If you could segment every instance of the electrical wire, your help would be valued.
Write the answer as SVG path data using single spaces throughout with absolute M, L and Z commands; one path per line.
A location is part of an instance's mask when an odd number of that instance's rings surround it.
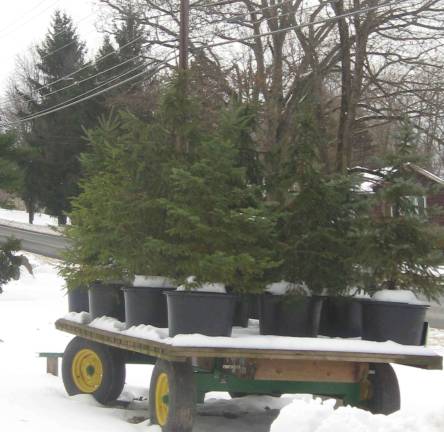
M 61 107 L 74 101 L 81 97 L 82 97 L 96 91 L 96 90 L 121 78 L 132 73 L 146 65 L 143 63 L 139 65 L 112 78 L 108 80 L 91 89 L 90 89 L 79 95 L 77 95 L 69 99 L 52 106 L 41 111 L 38 113 L 44 113 L 55 108 Z M 35 115 L 31 114 L 30 116 L 22 119 L 23 120 L 28 120 Z
M 137 55 L 133 57 L 119 63 L 115 65 L 88 77 L 61 88 L 44 94 L 43 97 L 46 98 L 49 96 L 56 94 L 67 89 L 81 84 L 106 73 L 132 61 L 139 59 L 140 59 L 140 55 Z
M 94 64 L 98 63 L 109 56 L 117 53 L 139 40 L 143 38 L 143 34 L 123 45 L 116 50 L 89 62 L 77 70 L 72 72 L 46 84 L 39 88 L 39 90 L 49 87 L 59 82 L 64 81 L 72 77 L 79 72 L 86 69 Z M 250 13 L 258 12 L 288 3 L 292 0 L 288 0 L 277 5 L 270 6 L 257 9 L 244 14 L 240 14 L 218 20 L 217 22 L 209 22 L 210 25 L 221 22 L 228 22 L 239 17 L 242 17 Z M 57 93 L 93 78 L 95 75 L 90 77 L 49 93 L 45 95 L 45 97 Z M 74 43 L 76 41 L 72 41 L 43 56 L 40 60 L 44 60 L 55 53 L 60 51 Z M 165 13 L 163 14 L 159 14 L 149 18 L 153 19 L 171 15 Z M 116 66 L 101 72 L 98 74 L 104 73 L 119 66 L 117 64 Z M 172 42 L 177 41 L 177 39 L 173 39 L 162 42 Z M 62 33 L 67 30 L 63 30 L 63 31 L 56 33 L 53 37 Z M 266 20 L 274 19 L 274 17 L 267 17 Z M 327 1 L 324 3 L 329 3 L 335 0 Z M 90 16 L 86 16 L 81 20 L 84 20 Z M 0 98 L 0 100 L 5 100 L 8 98 Z M 259 19 L 257 23 L 262 22 Z M 305 9 L 313 9 L 311 7 Z
M 211 44 L 204 44 L 200 46 L 207 49 L 230 44 L 264 37 L 277 34 L 291 30 L 300 29 L 317 25 L 336 21 L 340 19 L 360 15 L 364 13 L 380 9 L 386 7 L 399 5 L 399 4 L 412 1 L 410 0 L 399 0 L 395 1 L 391 0 L 384 3 L 362 9 L 359 9 L 330 17 L 307 23 L 290 26 L 285 28 L 258 34 L 215 43 Z
M 38 14 L 31 17 L 27 20 L 24 22 L 20 23 L 20 28 L 17 24 L 12 23 L 5 28 L 0 33 L 0 38 L 3 38 L 12 34 L 17 30 L 19 30 L 25 25 L 32 21 L 54 6 L 61 1 L 57 0 L 53 2 L 47 7 L 38 13 Z M 43 0 L 45 1 L 42 1 L 32 8 L 25 13 L 25 16 L 30 12 L 34 11 L 36 9 L 46 1 L 47 0 Z M 16 27 L 12 30 L 14 31 L 7 32 L 4 35 L 3 32 L 5 30 L 7 30 L 12 27 Z M 20 22 L 20 18 L 19 21 Z
M 331 17 L 303 24 L 296 25 L 257 35 L 252 35 L 234 40 L 224 41 L 211 44 L 205 44 L 204 48 L 211 48 L 243 41 L 267 36 L 298 28 L 304 28 L 310 26 L 336 21 L 343 18 L 359 15 L 371 11 L 404 3 L 411 0 L 399 0 L 397 1 L 388 1 L 384 3 L 370 7 L 355 10 Z M 104 89 L 96 92 L 97 88 L 107 84 L 121 77 L 121 76 L 116 77 L 109 81 L 74 98 L 79 98 L 94 90 L 94 93 L 80 99 L 67 103 L 71 100 L 65 101 L 62 103 L 27 117 L 14 122 L 5 123 L 6 126 L 10 126 L 44 116 L 60 110 L 65 109 L 76 104 L 95 97 L 134 79 L 136 77 L 141 76 L 147 71 L 142 71 L 142 72 Z M 165 64 L 173 58 L 169 58 L 170 59 L 164 61 L 157 65 Z M 124 74 L 131 73 L 129 71 Z
M 130 77 L 111 86 L 77 100 L 70 103 L 65 102 L 63 106 L 57 107 L 53 107 L 34 114 L 26 118 L 21 119 L 16 121 L 4 123 L 1 125 L 4 127 L 8 127 L 12 126 L 51 114 L 70 107 L 78 104 L 85 101 L 119 87 L 147 73 L 147 72 L 151 72 L 150 76 L 154 76 L 160 68 L 162 66 L 168 64 L 172 60 L 178 56 L 175 54 L 166 58 L 159 63 L 158 63 L 154 61 L 149 64 L 143 64 L 148 67 L 155 63 L 157 63 L 155 68 L 151 70 L 146 69 Z

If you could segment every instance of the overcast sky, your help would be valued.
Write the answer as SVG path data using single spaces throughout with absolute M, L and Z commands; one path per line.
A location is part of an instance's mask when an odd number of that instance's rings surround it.
M 95 0 L 1 0 L 0 25 L 0 41 L 1 51 L 0 74 L 0 92 L 3 93 L 9 78 L 13 74 L 16 56 L 27 53 L 30 47 L 42 41 L 48 29 L 53 14 L 56 9 L 61 9 L 73 18 L 74 23 L 77 27 L 82 40 L 86 41 L 89 53 L 94 53 L 101 38 L 95 27 L 99 10 Z

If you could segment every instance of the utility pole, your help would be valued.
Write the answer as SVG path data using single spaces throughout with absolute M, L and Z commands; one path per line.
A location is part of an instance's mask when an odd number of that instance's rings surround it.
M 179 47 L 179 74 L 183 76 L 181 77 L 182 83 L 182 95 L 185 99 L 188 92 L 187 78 L 186 73 L 188 69 L 188 60 L 189 38 L 189 0 L 180 0 L 180 24 Z M 176 148 L 187 154 L 189 151 L 189 143 L 185 136 L 180 132 L 176 137 Z M 182 114 L 186 117 L 186 112 Z
M 180 26 L 179 49 L 179 68 L 181 72 L 188 70 L 188 59 L 189 37 L 189 0 L 180 0 Z

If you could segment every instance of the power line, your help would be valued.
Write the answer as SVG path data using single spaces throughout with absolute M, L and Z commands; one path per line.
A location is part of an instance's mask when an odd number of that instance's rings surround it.
M 301 28 L 336 21 L 339 19 L 358 15 L 385 7 L 397 5 L 411 0 L 399 0 L 397 1 L 389 1 L 379 5 L 356 10 L 320 20 L 288 27 L 274 31 L 258 34 L 236 39 L 237 40 L 224 41 L 211 44 L 206 44 L 204 48 L 210 48 L 240 42 L 246 40 L 267 36 L 274 34 L 279 33 L 293 29 Z M 118 76 L 107 82 L 76 97 L 77 98 L 93 91 L 94 93 L 90 95 L 69 103 L 69 100 L 23 119 L 13 122 L 7 123 L 6 126 L 9 126 L 27 121 L 50 114 L 69 107 L 104 93 L 125 83 L 130 81 L 134 78 L 142 75 L 147 72 L 142 70 L 142 72 L 104 89 L 98 92 L 95 91 L 100 87 L 114 81 L 122 76 Z M 173 58 L 170 58 L 157 65 L 159 66 L 167 63 Z M 126 74 L 130 73 L 129 70 Z
M 55 94 L 70 88 L 81 84 L 106 73 L 119 67 L 132 61 L 141 58 L 139 57 L 141 56 L 137 55 L 133 57 L 119 63 L 115 65 L 97 73 L 93 75 L 80 80 L 61 88 L 50 92 L 43 95 L 44 98 L 48 98 L 47 97 Z
M 130 77 L 111 86 L 77 100 L 70 103 L 64 102 L 63 106 L 49 108 L 40 112 L 34 114 L 26 118 L 15 121 L 2 124 L 3 127 L 7 127 L 12 126 L 32 120 L 41 117 L 48 115 L 73 106 L 97 96 L 119 87 L 145 74 L 150 71 L 147 69 L 143 71 Z M 149 72 L 151 72 L 150 76 L 153 76 L 159 70 L 161 66 L 168 64 L 168 62 L 177 57 L 176 53 L 172 56 L 169 56 L 165 59 L 158 63 L 154 69 Z M 149 64 L 144 64 L 144 66 L 148 67 L 155 63 L 157 63 L 154 61 Z M 86 92 L 83 94 L 77 97 L 82 96 L 86 94 Z M 104 84 L 106 84 L 112 81 L 111 80 Z M 98 89 L 96 87 L 94 90 Z M 112 79 L 114 80 L 118 78 Z
M 74 40 L 66 44 L 47 54 L 40 59 L 42 59 L 46 58 L 67 47 L 71 45 L 77 41 Z M 170 14 L 164 13 L 162 14 L 156 15 L 152 17 L 149 18 L 151 19 L 155 19 L 166 16 L 171 16 Z M 133 40 L 134 41 L 143 37 L 144 36 L 141 36 Z M 93 31 L 90 32 L 86 34 L 89 34 L 93 32 Z
M 123 45 L 117 49 L 94 60 L 88 61 L 85 65 L 78 69 L 55 80 L 45 84 L 41 86 L 38 90 L 44 89 L 49 87 L 62 81 L 66 81 L 67 79 L 71 78 L 78 73 L 92 66 L 97 64 L 104 59 L 110 57 L 108 56 L 114 55 L 118 53 L 123 49 L 131 45 L 135 42 L 144 36 L 140 36 L 136 38 Z M 58 90 L 61 91 L 67 88 L 72 86 L 72 84 Z M 5 101 L 5 98 L 1 99 Z
M 358 9 L 342 14 L 307 23 L 290 26 L 285 28 L 267 32 L 226 41 L 223 41 L 211 44 L 203 44 L 202 47 L 205 48 L 212 48 L 226 45 L 238 42 L 242 42 L 248 40 L 255 39 L 263 37 L 281 33 L 290 30 L 300 29 L 316 25 L 323 24 L 336 21 L 340 19 L 354 16 L 362 14 L 368 12 L 380 9 L 384 7 L 400 5 L 398 4 L 408 2 L 412 0 L 399 0 L 395 1 L 391 0 L 384 3 L 362 9 Z
M 39 90 L 49 87 L 59 82 L 64 81 L 72 77 L 79 72 L 86 69 L 94 64 L 97 64 L 104 59 L 119 52 L 144 37 L 141 35 L 123 45 L 116 50 L 98 58 L 90 61 L 80 68 L 40 87 Z M 219 21 L 208 23 L 211 25 L 220 22 L 227 22 L 238 17 L 243 17 L 249 13 L 258 12 L 268 9 L 277 7 L 290 2 L 292 0 L 288 0 L 277 5 L 260 8 L 257 9 L 244 14 L 240 14 L 218 20 Z M 76 41 L 72 41 L 43 56 L 40 60 L 42 60 L 69 46 Z M 62 91 L 67 88 L 71 88 L 79 83 L 84 82 L 94 77 L 94 76 L 91 77 L 72 84 L 45 95 L 46 96 Z M 170 16 L 169 12 L 161 14 L 155 15 L 150 19 Z M 63 29 L 63 31 L 56 33 L 53 37 L 67 31 Z M 178 39 L 172 39 L 162 42 L 172 42 Z M 81 19 L 81 21 L 89 17 L 89 15 Z M 329 3 L 334 0 L 329 1 L 324 2 Z M 274 18 L 266 18 L 266 20 L 272 19 Z M 7 98 L 1 98 L 1 100 L 5 100 Z M 200 5 L 203 6 L 210 6 L 208 5 Z M 193 40 L 197 38 L 190 38 Z M 105 73 L 106 71 L 101 72 Z
M 78 39 L 73 39 L 73 40 L 60 47 L 59 47 L 48 53 L 43 56 L 40 57 L 40 61 L 41 61 L 47 58 L 64 49 L 78 42 Z M 88 32 L 87 31 L 86 35 L 89 35 L 95 32 L 95 30 L 92 30 Z
M 42 90 L 62 81 L 66 81 L 71 78 L 79 72 L 86 69 L 99 63 L 104 59 L 112 55 L 117 54 L 122 50 L 127 47 L 131 45 L 135 42 L 144 36 L 140 36 L 136 38 L 123 45 L 114 51 L 104 55 L 98 58 L 87 63 L 82 67 L 68 74 L 63 76 L 56 80 L 50 82 L 39 87 L 38 91 Z M 137 55 L 120 63 L 86 78 L 75 82 L 46 94 L 42 97 L 47 97 L 65 90 L 87 81 L 93 78 L 115 69 L 118 67 L 130 62 L 130 61 L 135 60 L 141 56 Z M 170 42 L 177 41 L 177 39 L 173 39 L 162 42 Z M 9 98 L 5 97 L 0 99 L 5 101 Z
M 69 103 L 74 101 L 79 98 L 97 90 L 97 89 L 102 87 L 123 77 L 141 68 L 142 66 L 146 66 L 146 64 L 141 64 L 123 73 L 118 75 L 103 83 L 93 88 L 88 90 L 81 94 L 64 101 L 38 112 L 38 114 L 44 114 L 45 112 L 65 105 L 69 105 Z M 29 120 L 34 117 L 34 114 L 29 115 L 31 116 L 21 119 L 25 121 Z
M 27 20 L 26 21 L 21 23 L 20 28 L 32 21 L 39 16 L 60 2 L 60 0 L 57 0 L 53 2 L 47 7 L 38 13 L 38 14 L 31 17 Z M 1 34 L 0 32 L 0 38 L 2 38 L 9 35 L 14 33 L 17 30 L 17 24 L 11 23 L 11 24 L 4 29 L 3 30 Z M 41 6 L 47 0 L 43 0 L 35 6 L 29 10 L 25 13 L 25 17 L 29 12 L 35 11 L 34 10 Z M 5 34 L 3 34 L 3 31 L 8 29 L 12 27 L 16 27 L 13 31 L 8 32 Z
M 277 8 L 283 5 L 291 2 L 291 0 L 286 1 L 281 3 L 266 7 L 253 10 L 212 21 L 207 23 L 209 25 L 213 25 L 225 22 L 231 24 L 241 24 L 240 19 L 248 15 L 255 13 L 262 12 L 268 9 Z M 326 0 L 318 5 L 302 8 L 292 11 L 268 17 L 263 14 L 261 18 L 255 21 L 251 21 L 246 24 L 253 25 L 263 23 L 263 22 L 275 20 L 285 16 L 289 16 L 298 12 L 305 12 L 311 10 L 317 9 L 321 6 L 324 6 L 335 2 L 338 0 Z

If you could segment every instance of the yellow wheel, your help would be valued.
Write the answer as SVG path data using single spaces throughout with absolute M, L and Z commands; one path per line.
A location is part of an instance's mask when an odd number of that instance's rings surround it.
M 152 374 L 149 394 L 150 412 L 152 423 L 157 424 L 162 427 L 162 432 L 191 432 L 193 424 L 195 411 L 196 399 L 195 381 L 191 365 L 185 362 L 172 362 L 158 359 Z
M 103 365 L 98 355 L 93 351 L 89 349 L 83 349 L 76 354 L 72 362 L 72 375 L 74 382 L 82 393 L 92 393 L 98 389 L 101 384 L 103 375 Z
M 155 405 L 156 413 L 156 417 L 159 425 L 163 426 L 167 423 L 168 415 L 168 402 L 169 392 L 168 375 L 165 373 L 161 373 L 158 377 L 156 384 L 155 394 L 156 398 Z
M 125 379 L 125 366 L 123 352 L 102 344 L 89 341 L 79 337 L 75 337 L 67 346 L 63 355 L 62 370 L 63 383 L 68 394 L 73 395 L 84 393 L 91 394 L 99 402 L 105 404 L 115 401 L 123 390 Z

